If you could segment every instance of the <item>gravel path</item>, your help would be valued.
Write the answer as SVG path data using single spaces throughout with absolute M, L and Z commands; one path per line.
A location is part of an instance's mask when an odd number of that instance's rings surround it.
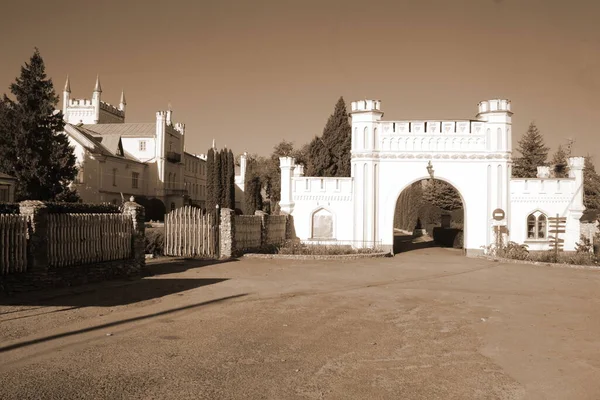
M 600 272 L 503 263 L 465 258 L 452 249 L 426 248 L 389 258 L 341 261 L 306 261 L 245 259 L 212 265 L 205 262 L 179 262 L 151 265 L 155 275 L 141 280 L 103 283 L 70 290 L 24 295 L 0 306 L 0 399 L 446 399 L 600 399 L 600 323 Z

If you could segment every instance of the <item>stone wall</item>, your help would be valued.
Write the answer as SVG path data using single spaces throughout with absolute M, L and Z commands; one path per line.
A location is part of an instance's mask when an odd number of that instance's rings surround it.
M 131 239 L 132 255 L 130 259 L 59 267 L 50 266 L 48 258 L 48 215 L 47 208 L 43 202 L 35 201 L 20 202 L 20 214 L 27 216 L 29 227 L 27 249 L 27 271 L 0 276 L 0 295 L 47 288 L 71 286 L 130 276 L 140 275 L 145 267 L 145 252 L 144 239 L 145 233 L 144 208 L 135 202 L 126 202 L 123 208 L 123 214 L 131 217 L 132 223 L 132 235 Z
M 261 211 L 256 211 L 255 215 L 240 215 L 236 216 L 232 210 L 228 209 L 221 209 L 220 230 L 220 258 L 228 258 L 248 252 L 255 251 L 265 246 L 282 244 L 286 240 L 295 237 L 293 230 L 293 225 L 290 220 L 290 216 L 286 215 L 273 216 Z

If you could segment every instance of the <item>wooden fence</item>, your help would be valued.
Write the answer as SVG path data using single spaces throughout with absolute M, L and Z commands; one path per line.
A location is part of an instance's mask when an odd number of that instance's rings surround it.
M 262 223 L 260 217 L 252 215 L 235 215 L 235 221 L 234 228 L 235 246 L 236 250 L 247 250 L 261 247 L 262 241 Z
M 286 232 L 287 216 L 283 215 L 278 216 L 268 216 L 268 224 L 266 242 L 268 244 L 273 244 L 277 245 L 281 244 L 285 241 L 286 237 Z
M 50 266 L 59 267 L 81 264 L 129 259 L 133 256 L 132 251 L 133 222 L 130 216 L 119 214 L 48 214 L 48 261 Z
M 218 257 L 219 253 L 219 228 L 215 216 L 211 213 L 205 213 L 202 209 L 186 206 L 181 208 L 176 209 L 165 215 L 164 227 L 165 229 L 165 255 L 171 256 L 188 257 Z
M 0 274 L 4 275 L 9 273 L 26 271 L 27 267 L 27 242 L 28 222 L 26 216 L 16 215 L 0 215 Z

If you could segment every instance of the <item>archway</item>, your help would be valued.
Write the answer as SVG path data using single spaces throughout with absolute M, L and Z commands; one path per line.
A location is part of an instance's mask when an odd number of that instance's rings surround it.
M 434 179 L 419 179 L 406 186 L 399 195 L 395 205 L 393 229 L 394 244 L 393 249 L 394 254 L 426 247 L 449 247 L 457 249 L 464 249 L 465 210 L 463 200 L 458 190 L 452 185 L 444 180 Z

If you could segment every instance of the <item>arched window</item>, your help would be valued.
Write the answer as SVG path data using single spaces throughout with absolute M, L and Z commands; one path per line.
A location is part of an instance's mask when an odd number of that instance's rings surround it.
M 546 239 L 547 235 L 547 217 L 538 210 L 527 217 L 527 239 Z
M 312 217 L 312 238 L 317 239 L 329 239 L 333 238 L 333 217 L 331 213 L 325 209 L 321 208 L 314 213 Z
M 363 149 L 367 149 L 368 147 L 368 128 L 366 127 L 364 128 L 363 137 Z

